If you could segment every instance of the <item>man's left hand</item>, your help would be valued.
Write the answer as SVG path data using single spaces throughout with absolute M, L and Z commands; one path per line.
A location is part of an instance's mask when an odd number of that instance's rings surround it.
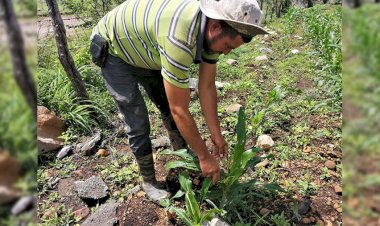
M 228 157 L 228 144 L 225 140 L 223 136 L 221 134 L 217 134 L 219 135 L 213 136 L 211 138 L 214 145 L 214 149 L 212 153 L 212 154 L 216 159 L 225 158 L 223 157 Z

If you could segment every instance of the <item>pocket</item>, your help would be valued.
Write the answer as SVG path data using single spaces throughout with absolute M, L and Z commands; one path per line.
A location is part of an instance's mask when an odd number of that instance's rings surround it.
M 101 36 L 99 34 L 95 34 L 91 42 L 90 47 L 90 52 L 92 56 L 92 62 L 101 67 L 104 67 L 105 65 L 108 54 L 108 44 L 106 40 Z

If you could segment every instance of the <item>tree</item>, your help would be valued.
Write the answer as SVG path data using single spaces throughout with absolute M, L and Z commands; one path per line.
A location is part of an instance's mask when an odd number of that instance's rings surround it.
M 79 72 L 75 66 L 73 59 L 69 51 L 66 36 L 66 32 L 62 18 L 60 13 L 58 7 L 56 0 L 46 0 L 48 7 L 48 13 L 52 19 L 52 23 L 54 28 L 54 34 L 58 51 L 58 56 L 61 63 L 68 77 L 69 77 L 77 96 L 83 100 L 88 100 L 88 95 L 85 86 Z
M 6 26 L 8 36 L 9 46 L 12 57 L 13 71 L 13 75 L 17 84 L 20 88 L 36 119 L 37 99 L 37 93 L 35 84 L 32 76 L 28 68 L 25 55 L 23 38 L 21 32 L 21 30 L 16 17 L 11 0 L 1 0 L 0 2 L 1 6 L 4 10 L 4 18 Z

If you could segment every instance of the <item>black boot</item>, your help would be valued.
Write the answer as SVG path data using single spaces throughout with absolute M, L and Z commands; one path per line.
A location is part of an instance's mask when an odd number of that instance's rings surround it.
M 157 203 L 159 203 L 160 199 L 165 198 L 169 196 L 168 192 L 160 188 L 156 180 L 155 173 L 153 157 L 152 153 L 145 156 L 136 156 L 136 159 L 139 166 L 141 176 L 143 177 L 142 187 L 148 198 Z

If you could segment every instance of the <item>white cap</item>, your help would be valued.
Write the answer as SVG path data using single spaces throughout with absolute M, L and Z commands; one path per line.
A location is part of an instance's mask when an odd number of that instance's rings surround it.
M 218 20 L 223 20 L 233 28 L 242 34 L 250 36 L 254 36 L 260 34 L 265 34 L 269 33 L 260 26 L 262 22 L 263 18 L 263 13 L 260 8 L 256 0 L 200 0 L 200 9 L 207 17 Z

